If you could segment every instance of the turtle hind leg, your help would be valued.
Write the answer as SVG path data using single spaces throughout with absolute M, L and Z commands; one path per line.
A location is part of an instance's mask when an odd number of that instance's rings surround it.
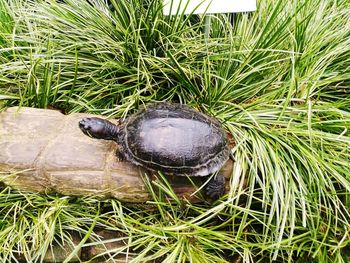
M 219 173 L 210 180 L 207 185 L 205 189 L 205 195 L 209 197 L 214 200 L 218 199 L 223 195 L 225 194 L 225 190 L 226 186 L 225 181 L 225 177 L 221 174 Z
M 90 137 L 98 139 L 113 140 L 117 140 L 117 138 L 119 130 L 117 126 L 107 120 L 99 118 L 93 117 L 87 117 L 82 119 L 79 123 L 79 127 L 82 131 L 85 134 Z

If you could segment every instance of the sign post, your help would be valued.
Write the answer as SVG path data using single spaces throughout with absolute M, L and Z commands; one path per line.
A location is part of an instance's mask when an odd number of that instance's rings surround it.
M 165 15 L 175 15 L 185 13 L 183 14 L 188 14 L 192 13 L 195 14 L 199 14 L 226 13 L 247 12 L 256 10 L 256 0 L 164 0 L 164 7 L 163 11 Z
M 205 17 L 205 24 L 204 28 L 205 34 L 205 38 L 206 40 L 209 39 L 210 33 L 210 26 L 211 22 L 210 17 L 211 16 L 207 15 Z
M 241 12 L 256 11 L 256 0 L 164 0 L 164 7 L 163 9 L 164 15 L 194 14 L 201 14 L 224 13 L 232 13 Z M 206 14 L 205 21 L 205 26 L 204 31 L 206 41 L 209 37 L 210 33 L 210 16 Z

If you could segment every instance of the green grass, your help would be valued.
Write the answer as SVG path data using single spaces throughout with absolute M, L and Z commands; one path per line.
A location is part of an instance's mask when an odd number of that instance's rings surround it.
M 235 163 L 232 173 L 230 192 L 213 205 L 195 205 L 181 202 L 169 203 L 154 193 L 153 208 L 128 206 L 115 200 L 98 201 L 92 198 L 75 199 L 70 197 L 48 196 L 15 192 L 6 188 L 0 195 L 0 258 L 5 262 L 19 253 L 24 254 L 28 262 L 40 261 L 42 255 L 55 242 L 69 242 L 69 231 L 78 232 L 84 239 L 80 246 L 85 247 L 100 241 L 94 231 L 95 227 L 118 231 L 125 235 L 125 246 L 107 253 L 111 255 L 127 253 L 137 262 L 157 260 L 164 262 L 229 262 L 238 255 L 246 262 L 348 262 L 350 258 L 350 168 L 349 164 L 350 128 L 350 4 L 347 0 L 259 1 L 258 12 L 236 14 L 233 27 L 225 15 L 212 16 L 212 26 L 209 39 L 205 41 L 202 16 L 187 16 L 169 17 L 163 16 L 160 1 L 114 0 L 109 7 L 101 0 L 96 0 L 89 4 L 84 1 L 68 0 L 64 4 L 53 1 L 0 1 L 0 106 L 4 108 L 15 105 L 46 108 L 55 107 L 69 112 L 90 112 L 118 118 L 134 112 L 140 105 L 163 100 L 188 104 L 221 120 L 236 142 L 233 152 Z M 165 192 L 172 192 L 164 184 Z

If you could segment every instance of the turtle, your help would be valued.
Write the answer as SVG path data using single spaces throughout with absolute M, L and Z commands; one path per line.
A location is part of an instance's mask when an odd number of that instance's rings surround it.
M 120 121 L 117 126 L 108 120 L 96 117 L 86 117 L 79 121 L 79 127 L 84 134 L 96 139 L 113 140 L 118 144 L 119 148 L 118 156 L 123 159 L 132 163 L 143 167 L 147 170 L 162 172 L 165 175 L 211 177 L 205 188 L 205 195 L 212 199 L 219 199 L 225 192 L 225 178 L 219 171 L 230 157 L 230 149 L 226 132 L 218 120 L 205 114 L 195 110 L 189 106 L 177 103 L 161 102 L 157 102 L 149 105 L 124 120 Z

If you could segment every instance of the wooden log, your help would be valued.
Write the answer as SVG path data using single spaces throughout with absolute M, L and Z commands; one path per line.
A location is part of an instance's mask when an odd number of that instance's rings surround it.
M 72 195 L 76 196 L 93 195 L 105 198 L 113 197 L 126 202 L 142 203 L 149 200 L 150 196 L 143 179 L 144 174 L 150 172 L 128 162 L 120 162 L 116 156 L 118 146 L 115 142 L 109 141 L 92 139 L 82 133 L 78 126 L 78 121 L 84 117 L 95 115 L 78 113 L 65 115 L 58 111 L 32 108 L 21 108 L 13 107 L 0 113 L 0 181 L 16 189 L 34 192 L 55 192 L 64 195 Z M 189 199 L 193 201 L 198 200 L 192 194 L 195 190 L 185 177 L 171 176 L 169 180 L 176 194 L 183 198 Z M 228 161 L 222 170 L 227 179 L 231 176 L 233 161 Z M 117 119 L 111 121 L 117 124 Z M 196 181 L 202 178 L 195 178 Z

